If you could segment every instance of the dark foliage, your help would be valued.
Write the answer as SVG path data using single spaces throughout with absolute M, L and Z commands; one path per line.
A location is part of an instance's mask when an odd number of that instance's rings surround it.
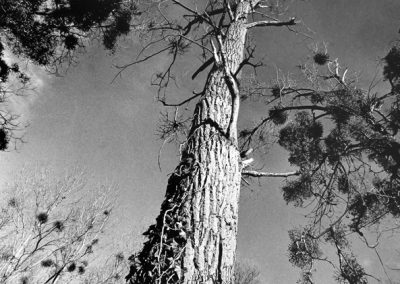
M 0 29 L 6 33 L 7 39 L 7 43 L 15 54 L 25 56 L 32 60 L 39 65 L 48 65 L 59 59 L 59 56 L 67 56 L 69 51 L 74 50 L 83 44 L 81 40 L 85 38 L 91 31 L 98 30 L 103 30 L 103 39 L 106 48 L 110 49 L 114 48 L 116 38 L 121 35 L 130 31 L 130 22 L 134 13 L 138 14 L 137 8 L 126 4 L 121 0 L 55 0 L 51 1 L 39 0 L 32 1 L 22 0 L 4 0 L 0 12 Z M 65 47 L 67 52 L 59 52 Z
M 0 79 L 3 83 L 4 82 L 7 80 L 9 74 L 10 68 L 5 61 L 1 57 L 0 60 Z
M 368 282 L 366 278 L 366 274 L 364 270 L 360 264 L 359 264 L 354 256 L 350 255 L 344 255 L 343 254 L 341 263 L 340 270 L 338 273 L 337 279 L 339 283 L 358 284 L 367 284 Z
M 288 116 L 287 112 L 283 111 L 278 108 L 275 108 L 270 110 L 269 115 L 273 123 L 277 125 L 281 125 L 285 123 L 287 121 L 288 117 Z
M 0 43 L 0 77 L 4 83 L 7 79 L 10 71 L 19 72 L 6 64 L 3 57 L 4 43 L 8 46 L 15 55 L 26 57 L 40 65 L 58 64 L 71 58 L 72 52 L 83 45 L 83 40 L 91 36 L 93 31 L 101 31 L 106 48 L 111 49 L 115 48 L 116 38 L 121 35 L 129 32 L 132 16 L 139 14 L 136 7 L 121 0 L 54 0 L 50 1 L 40 0 L 31 1 L 23 0 L 3 0 L 0 12 L 0 28 L 5 35 L 6 41 Z M 108 40 L 112 33 L 112 41 Z
M 289 261 L 294 265 L 298 267 L 303 269 L 312 266 L 313 261 L 321 256 L 321 252 L 319 248 L 318 243 L 306 230 L 302 230 L 294 229 L 289 231 L 290 244 L 288 248 L 289 256 Z
M 277 85 L 275 85 L 270 88 L 271 90 L 272 96 L 276 98 L 279 98 L 281 95 L 281 88 Z
M 79 266 L 78 269 L 78 274 L 82 275 L 83 274 L 87 271 L 86 270 L 84 266 Z
M 307 130 L 307 136 L 314 140 L 321 138 L 323 134 L 323 127 L 321 122 L 317 121 L 315 121 L 315 122 L 311 124 Z
M 347 239 L 346 238 L 346 227 L 344 226 L 332 226 L 328 231 L 325 236 L 325 241 L 335 246 L 341 250 L 343 250 L 348 247 L 349 243 Z
M 362 194 L 358 194 L 353 197 L 350 204 L 350 213 L 353 217 L 352 222 L 350 226 L 352 230 L 360 234 L 361 234 L 360 229 L 364 227 L 367 224 L 373 224 L 379 222 L 380 216 L 390 214 L 395 218 L 400 216 L 400 199 L 398 191 L 400 185 L 398 180 L 381 180 L 373 182 L 376 188 L 374 192 L 369 192 Z
M 74 48 L 78 45 L 79 39 L 74 35 L 67 35 L 64 40 L 64 43 L 67 50 L 71 50 L 76 49 Z
M 313 283 L 311 279 L 311 270 L 313 262 L 317 260 L 326 260 L 319 248 L 328 245 L 336 251 L 338 268 L 336 278 L 337 282 L 350 284 L 354 283 L 361 284 L 367 283 L 367 274 L 351 251 L 349 236 L 354 235 L 367 242 L 371 229 L 380 224 L 392 221 L 400 217 L 400 142 L 397 134 L 400 127 L 400 100 L 398 96 L 400 77 L 400 49 L 396 44 L 384 59 L 384 76 L 391 84 L 391 91 L 385 94 L 361 89 L 355 85 L 355 81 L 347 80 L 340 73 L 340 68 L 335 69 L 335 62 L 329 61 L 328 55 L 314 54 L 313 62 L 322 65 L 331 62 L 325 74 L 318 69 L 311 85 L 293 91 L 284 89 L 285 97 L 281 97 L 278 107 L 270 110 L 270 117 L 279 121 L 279 110 L 285 110 L 293 119 L 280 130 L 278 143 L 288 151 L 290 163 L 298 168 L 300 176 L 288 179 L 282 189 L 284 199 L 287 203 L 306 208 L 312 208 L 307 216 L 311 220 L 306 230 L 290 230 L 289 260 L 295 265 L 302 269 L 301 283 Z M 378 238 L 383 238 L 384 233 L 379 233 Z
M 322 150 L 320 140 L 320 138 L 323 132 L 322 124 L 313 120 L 313 118 L 306 112 L 300 112 L 296 114 L 293 122 L 289 124 L 280 131 L 278 143 L 287 150 L 289 151 L 289 162 L 302 168 L 306 168 L 320 160 L 322 156 Z
M 0 128 L 0 151 L 3 151 L 8 148 L 7 147 L 9 142 L 9 136 L 7 132 L 8 131 L 3 128 Z
M 398 81 L 400 77 L 400 46 L 398 45 L 394 45 L 390 50 L 387 55 L 383 58 L 385 64 L 383 72 L 385 79 L 389 80 L 390 81 L 392 85 L 398 84 Z
M 294 205 L 299 206 L 303 205 L 304 200 L 305 200 L 313 196 L 312 187 L 312 182 L 310 177 L 303 175 L 301 177 L 295 180 L 288 181 L 282 188 L 284 200 L 288 203 L 294 203 Z
M 15 208 L 18 206 L 18 202 L 16 198 L 12 197 L 13 198 L 10 198 L 8 202 L 8 206 Z
M 130 30 L 130 22 L 132 18 L 133 14 L 139 15 L 140 13 L 135 5 L 128 7 L 120 8 L 115 11 L 114 17 L 108 27 L 104 32 L 103 41 L 104 46 L 108 49 L 113 50 L 115 46 L 117 38 L 122 35 L 128 34 Z
M 329 60 L 329 54 L 326 53 L 318 52 L 319 53 L 315 53 L 313 57 L 314 62 L 319 65 L 325 65 Z
M 327 110 L 336 124 L 344 124 L 348 122 L 351 117 L 359 115 L 366 115 L 366 111 L 369 112 L 370 108 L 366 109 L 361 107 L 367 104 L 367 99 L 363 91 L 357 88 L 345 88 L 341 87 L 336 90 L 331 91 L 326 98 L 326 104 Z
M 45 259 L 47 260 L 43 260 L 41 263 L 41 266 L 44 267 L 50 267 L 54 265 L 54 263 L 52 259 Z
M 344 194 L 346 194 L 350 192 L 351 188 L 352 187 L 351 182 L 345 174 L 338 176 L 337 186 L 338 190 L 338 191 Z
M 341 157 L 342 158 L 346 148 L 350 144 L 350 140 L 348 136 L 346 135 L 347 133 L 340 128 L 334 128 L 329 135 L 327 135 L 324 141 L 325 143 L 326 155 L 328 162 L 332 165 L 340 161 Z
M 74 262 L 72 263 L 67 267 L 67 271 L 70 272 L 74 272 L 76 269 L 76 265 Z
M 314 92 L 311 94 L 310 101 L 311 103 L 316 105 L 319 104 L 323 103 L 324 101 L 324 94 L 318 92 Z
M 54 224 L 54 228 L 57 230 L 55 231 L 62 232 L 64 229 L 64 225 L 62 221 L 55 221 Z
M 36 216 L 36 220 L 37 219 L 39 223 L 43 224 L 47 222 L 48 220 L 48 214 L 46 212 L 42 212 L 40 213 Z

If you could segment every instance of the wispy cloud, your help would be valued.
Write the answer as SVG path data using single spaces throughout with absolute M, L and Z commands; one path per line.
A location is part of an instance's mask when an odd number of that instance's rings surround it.
M 17 78 L 11 76 L 6 87 L 12 94 L 7 99 L 6 105 L 7 111 L 19 116 L 20 123 L 25 123 L 29 121 L 31 117 L 31 108 L 42 93 L 44 87 L 49 79 L 49 76 L 43 68 L 34 65 L 25 59 L 22 60 L 6 50 L 3 57 L 8 64 L 18 63 L 21 71 L 25 73 L 30 79 L 28 86 L 23 86 Z

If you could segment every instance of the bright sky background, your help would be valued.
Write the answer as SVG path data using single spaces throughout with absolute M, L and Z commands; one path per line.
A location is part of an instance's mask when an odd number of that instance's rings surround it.
M 25 135 L 26 144 L 20 145 L 18 151 L 0 152 L 0 180 L 5 183 L 25 163 L 33 163 L 39 161 L 49 162 L 59 169 L 78 164 L 86 167 L 99 180 L 110 180 L 118 182 L 121 190 L 112 225 L 107 232 L 109 239 L 118 242 L 129 240 L 136 245 L 143 230 L 153 222 L 159 211 L 166 187 L 168 175 L 177 164 L 177 152 L 174 146 L 165 147 L 161 159 L 163 171 L 158 170 L 157 157 L 161 142 L 155 136 L 161 105 L 155 101 L 155 89 L 150 87 L 150 76 L 166 63 L 166 57 L 161 57 L 126 71 L 121 78 L 110 84 L 117 70 L 112 66 L 116 63 L 132 62 L 138 46 L 132 46 L 126 40 L 117 54 L 110 56 L 95 44 L 87 49 L 87 53 L 81 56 L 78 65 L 69 69 L 62 77 L 47 75 L 44 71 L 34 68 L 34 77 L 37 87 L 34 95 L 17 99 L 16 110 L 20 111 L 23 120 L 30 123 Z M 333 58 L 338 57 L 343 64 L 360 73 L 368 82 L 376 72 L 379 61 L 386 53 L 392 40 L 396 39 L 400 24 L 400 0 L 312 0 L 293 4 L 287 16 L 295 16 L 315 32 L 313 36 L 317 42 L 325 41 L 328 45 L 328 50 Z M 269 179 L 256 182 L 251 188 L 243 188 L 240 207 L 238 251 L 241 258 L 249 259 L 258 265 L 262 273 L 263 283 L 295 283 L 300 271 L 291 266 L 287 258 L 288 237 L 286 232 L 302 220 L 302 213 L 284 203 L 280 189 L 281 181 Z M 274 65 L 289 73 L 310 54 L 304 37 L 288 31 L 284 28 L 267 28 L 252 32 L 255 37 L 259 54 L 266 57 L 267 67 L 262 73 L 262 79 L 268 80 L 274 77 Z M 290 170 L 283 152 L 274 150 L 256 163 L 272 171 Z M 382 274 L 377 258 L 374 254 L 363 253 L 361 259 L 369 272 Z M 400 256 L 388 252 L 400 248 L 400 242 L 398 238 L 393 240 L 393 248 L 382 249 L 382 254 L 393 267 L 400 261 Z M 250 120 L 253 114 L 266 115 L 266 109 L 259 105 L 243 105 L 241 117 Z M 190 95 L 194 87 L 201 88 L 201 83 L 181 82 L 180 97 Z M 189 76 L 199 64 L 199 60 L 187 59 L 180 72 Z M 332 275 L 328 273 L 323 280 L 317 278 L 317 283 L 331 283 Z M 393 273 L 396 279 L 400 279 L 400 273 Z M 320 274 L 325 272 L 325 267 L 320 267 Z

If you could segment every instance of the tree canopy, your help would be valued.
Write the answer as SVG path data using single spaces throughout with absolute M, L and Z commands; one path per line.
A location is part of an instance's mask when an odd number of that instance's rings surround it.
M 110 217 L 113 206 L 116 186 L 104 184 L 99 186 L 91 184 L 87 173 L 78 168 L 72 169 L 62 175 L 58 175 L 48 167 L 39 166 L 24 168 L 2 194 L 4 197 L 1 204 L 0 217 L 0 237 L 2 241 L 0 245 L 0 278 L 2 283 L 55 283 L 59 281 L 66 283 L 74 279 L 84 280 L 87 274 L 94 274 L 93 265 L 88 266 L 102 253 L 96 254 L 99 241 Z M 119 272 L 110 270 L 112 278 Z M 101 268 L 103 273 L 109 272 L 109 269 Z M 105 283 L 101 280 L 96 283 Z M 92 194 L 87 193 L 91 190 Z
M 95 33 L 99 33 L 106 48 L 111 49 L 115 47 L 116 39 L 119 35 L 127 34 L 130 30 L 132 17 L 139 13 L 134 1 L 112 0 L 89 0 L 85 1 L 69 0 L 59 0 L 47 1 L 43 0 L 29 1 L 3 1 L 1 8 L 0 30 L 2 34 L 2 41 L 6 42 L 15 55 L 21 55 L 40 65 L 47 65 L 59 62 L 69 57 L 74 50 L 84 46 L 84 40 Z
M 76 53 L 83 49 L 93 38 L 99 38 L 107 49 L 111 50 L 115 49 L 116 41 L 119 36 L 128 34 L 133 24 L 133 17 L 141 15 L 134 1 L 116 0 L 87 0 L 83 1 L 75 0 L 36 0 L 32 1 L 24 0 L 6 0 L 1 2 L 0 15 L 0 102 L 4 102 L 10 95 L 18 94 L 18 90 L 9 86 L 11 80 L 17 81 L 22 88 L 29 83 L 29 77 L 20 66 L 18 62 L 10 62 L 6 57 L 6 49 L 19 61 L 26 59 L 40 66 L 45 66 L 50 72 L 55 72 L 62 63 L 72 64 L 76 59 Z M 14 135 L 15 130 L 19 127 L 16 114 L 9 113 L 3 106 L 0 111 L 0 150 L 5 150 L 10 139 L 19 137 Z
M 288 178 L 282 189 L 284 201 L 308 211 L 306 225 L 289 231 L 290 243 L 288 247 L 289 261 L 302 270 L 301 283 L 313 283 L 312 274 L 316 261 L 328 262 L 335 271 L 335 279 L 341 283 L 367 283 L 369 274 L 359 263 L 351 248 L 349 239 L 356 237 L 379 256 L 377 245 L 385 240 L 385 234 L 396 232 L 393 221 L 400 216 L 399 192 L 400 178 L 400 142 L 398 136 L 400 121 L 399 83 L 400 79 L 400 48 L 396 43 L 383 59 L 383 79 L 390 83 L 387 88 L 377 88 L 375 79 L 367 86 L 359 85 L 356 74 L 324 50 L 315 50 L 308 60 L 299 66 L 297 78 L 278 77 L 273 84 L 264 85 L 259 82 L 255 70 L 263 65 L 254 60 L 256 47 L 248 43 L 246 31 L 258 27 L 286 27 L 290 30 L 299 23 L 293 18 L 283 18 L 271 1 L 208 1 L 202 6 L 191 6 L 179 1 L 171 0 L 172 7 L 179 8 L 181 12 L 168 14 L 165 2 L 155 4 L 160 17 L 158 22 L 149 22 L 147 28 L 150 35 L 136 61 L 120 66 L 121 71 L 163 53 L 168 54 L 171 59 L 165 70 L 154 75 L 152 83 L 158 87 L 158 100 L 166 106 L 176 108 L 172 120 L 167 113 L 160 129 L 160 137 L 168 142 L 183 139 L 180 164 L 170 176 L 166 197 L 157 221 L 144 234 L 148 239 L 142 251 L 130 258 L 132 265 L 128 277 L 134 284 L 146 281 L 179 281 L 186 273 L 183 258 L 188 246 L 198 241 L 198 227 L 213 217 L 206 216 L 204 221 L 197 218 L 195 205 L 187 202 L 198 202 L 201 213 L 209 212 L 209 201 L 218 201 L 214 207 L 225 209 L 227 197 L 222 194 L 211 198 L 205 181 L 215 174 L 221 176 L 235 170 L 233 180 L 246 183 L 248 178 L 278 176 Z M 132 17 L 143 12 L 135 4 L 118 1 L 72 1 L 53 1 L 21 2 L 19 6 L 6 1 L 2 8 L 7 18 L 0 20 L 1 41 L 0 52 L 6 43 L 14 54 L 26 57 L 40 65 L 49 66 L 71 59 L 77 49 L 84 46 L 84 40 L 93 35 L 100 35 L 105 46 L 110 49 L 114 48 L 118 36 L 128 33 Z M 192 52 L 196 48 L 204 64 L 192 73 L 194 79 L 202 72 L 207 73 L 205 89 L 174 105 L 166 101 L 169 88 L 176 79 L 174 72 L 179 57 Z M 274 134 L 266 129 L 277 129 L 276 142 L 288 152 L 288 159 L 296 172 L 278 174 L 262 172 L 252 167 L 249 155 L 255 155 L 265 142 L 266 136 Z M 236 138 L 236 126 L 240 103 L 250 97 L 266 101 L 266 117 L 251 128 L 240 129 Z M 9 65 L 4 59 L 4 53 L 0 53 L 1 80 L 4 84 L 13 72 L 25 80 L 17 65 Z M 179 117 L 178 107 L 199 98 L 194 117 Z M 228 250 L 222 240 L 214 249 L 216 265 L 221 265 L 223 253 Z M 230 170 L 209 166 L 219 158 L 224 162 L 235 160 Z M 230 204 L 234 215 L 228 223 L 235 235 L 237 206 Z M 201 239 L 201 243 L 221 237 L 219 226 L 215 235 Z M 249 85 L 239 76 L 245 72 L 252 73 Z M 222 267 L 218 267 L 213 279 L 222 280 Z M 199 145 L 212 142 L 215 148 L 203 150 Z M 328 258 L 327 250 L 334 251 L 335 258 Z M 231 217 L 221 211 L 218 219 Z M 230 180 L 216 180 L 225 184 L 225 190 Z M 7 142 L 7 136 L 5 131 L 1 136 Z M 206 224 L 201 232 L 209 232 Z M 205 183 L 195 187 L 197 181 Z
M 278 143 L 289 152 L 289 162 L 298 168 L 299 177 L 288 181 L 282 189 L 284 199 L 288 202 L 300 207 L 309 208 L 309 221 L 305 228 L 289 232 L 292 243 L 289 247 L 289 255 L 292 263 L 303 269 L 304 283 L 312 283 L 308 277 L 314 260 L 325 260 L 319 245 L 330 244 L 335 248 L 338 259 L 338 281 L 345 283 L 367 283 L 367 274 L 357 262 L 350 249 L 348 238 L 355 233 L 370 248 L 376 250 L 376 246 L 385 239 L 383 232 L 386 228 L 391 231 L 390 221 L 399 216 L 400 202 L 398 196 L 399 174 L 399 142 L 397 137 L 399 104 L 397 85 L 392 82 L 396 76 L 395 63 L 389 59 L 397 48 L 393 47 L 385 59 L 384 74 L 393 86 L 388 92 L 380 93 L 372 88 L 364 89 L 356 84 L 355 78 L 346 77 L 347 69 L 341 69 L 337 61 L 328 60 L 322 64 L 314 57 L 314 62 L 300 67 L 310 80 L 311 87 L 281 87 L 279 95 L 286 102 L 273 109 L 273 115 L 297 111 L 293 117 L 280 131 Z M 316 70 L 317 64 L 325 66 Z M 372 239 L 376 239 L 376 243 L 372 243 Z
M 244 153 L 265 143 L 264 138 L 272 133 L 264 130 L 280 127 L 277 143 L 288 151 L 290 164 L 297 168 L 296 173 L 278 174 L 260 172 L 245 165 L 242 170 L 242 178 L 250 177 L 297 176 L 288 179 L 282 190 L 285 201 L 308 210 L 307 225 L 290 231 L 289 260 L 302 270 L 302 283 L 313 283 L 312 272 L 316 261 L 325 261 L 333 266 L 338 281 L 345 283 L 367 283 L 367 278 L 371 277 L 358 262 L 350 247 L 348 239 L 357 236 L 370 248 L 378 254 L 378 250 L 370 240 L 377 238 L 382 243 L 385 238 L 382 227 L 393 233 L 391 221 L 399 216 L 398 184 L 399 180 L 400 145 L 397 137 L 399 104 L 398 99 L 398 46 L 394 45 L 383 60 L 384 65 L 383 78 L 390 82 L 390 87 L 377 89 L 378 80 L 372 79 L 370 86 L 359 85 L 356 73 L 349 68 L 344 68 L 338 59 L 332 59 L 327 50 L 314 50 L 308 61 L 298 67 L 299 75 L 294 78 L 279 77 L 274 84 L 264 86 L 254 79 L 249 86 L 242 80 L 240 96 L 242 100 L 262 94 L 261 100 L 267 99 L 268 116 L 253 128 L 241 130 L 239 134 L 239 147 Z M 224 45 L 228 40 L 229 29 L 236 24 L 237 18 L 228 15 L 237 13 L 235 4 L 210 1 L 201 10 L 192 8 L 178 1 L 171 1 L 184 10 L 186 23 L 168 19 L 151 27 L 155 31 L 160 33 L 161 41 L 150 42 L 152 46 L 165 44 L 143 60 L 165 51 L 170 52 L 172 59 L 165 72 L 158 73 L 153 81 L 159 88 L 159 100 L 166 106 L 179 106 L 197 97 L 206 95 L 206 89 L 181 103 L 170 104 L 165 101 L 170 80 L 175 80 L 173 70 L 176 59 L 191 47 L 200 49 L 205 64 L 194 73 L 193 78 L 210 66 L 209 76 L 221 65 L 226 66 L 224 62 Z M 174 204 L 165 203 L 157 223 L 146 232 L 150 239 L 139 259 L 131 258 L 137 267 L 151 258 L 149 250 L 155 249 L 152 240 L 163 238 L 161 230 L 164 226 L 173 230 L 174 222 L 165 226 L 162 217 Z M 166 119 L 161 138 L 168 139 L 180 133 L 185 120 L 179 121 L 176 116 L 171 120 Z M 288 26 L 296 24 L 295 20 L 256 20 L 247 27 L 266 26 Z M 239 69 L 248 65 L 255 69 L 260 66 L 253 60 L 255 47 L 249 46 Z M 234 80 L 239 81 L 239 71 L 235 70 L 233 81 L 229 79 L 230 75 L 226 70 L 226 82 L 231 93 L 235 93 Z M 338 259 L 328 259 L 324 252 L 330 245 Z M 254 6 L 270 16 L 271 11 L 268 5 Z M 176 193 L 167 191 L 167 199 L 172 200 Z M 125 65 L 123 69 L 141 62 L 141 58 L 135 62 Z M 216 125 L 221 132 L 225 131 L 221 125 Z M 195 28 L 204 25 L 208 28 Z

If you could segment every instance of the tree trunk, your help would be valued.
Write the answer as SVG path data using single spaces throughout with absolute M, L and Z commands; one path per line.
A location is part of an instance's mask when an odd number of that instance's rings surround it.
M 226 68 L 215 63 L 206 81 L 205 92 L 195 109 L 192 125 L 180 163 L 169 179 L 165 199 L 155 225 L 150 226 L 144 234 L 149 238 L 141 252 L 131 257 L 132 264 L 130 274 L 126 277 L 133 283 L 233 283 L 236 244 L 241 171 L 240 158 L 236 141 L 236 125 L 233 125 L 233 133 L 228 133 L 232 112 L 232 96 L 227 84 Z M 232 21 L 220 48 L 225 57 L 224 63 L 234 75 L 243 59 L 246 31 L 246 20 L 250 5 L 246 0 L 237 5 L 236 21 Z

